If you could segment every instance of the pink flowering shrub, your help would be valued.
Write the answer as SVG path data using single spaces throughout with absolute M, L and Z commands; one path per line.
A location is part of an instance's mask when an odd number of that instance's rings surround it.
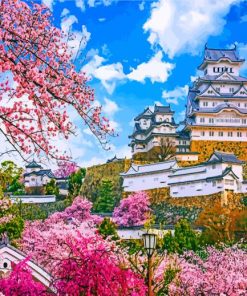
M 174 274 L 175 278 L 171 282 L 169 286 L 169 295 L 173 296 L 182 295 L 188 295 L 192 296 L 203 295 L 228 295 L 235 296 L 246 295 L 247 287 L 247 255 L 246 251 L 236 248 L 226 248 L 223 250 L 217 250 L 212 247 L 207 249 L 208 256 L 204 261 L 193 252 L 189 252 L 179 258 L 177 255 L 166 257 L 160 265 L 156 272 L 156 281 L 162 282 L 166 273 L 172 270 L 176 272 Z
M 67 238 L 66 243 L 70 251 L 68 256 L 62 259 L 55 267 L 53 271 L 53 275 L 55 278 L 54 285 L 59 293 L 62 295 L 98 295 L 102 296 L 115 295 L 119 295 L 146 296 L 146 287 L 143 279 L 128 268 L 120 266 L 118 257 L 114 251 L 114 244 L 103 240 L 101 236 L 97 235 L 91 236 L 79 235 L 75 238 Z
M 12 267 L 13 271 L 5 278 L 0 278 L 0 292 L 4 294 L 2 295 L 9 296 L 24 296 L 22 295 L 36 296 L 43 295 L 41 296 L 49 295 L 51 294 L 46 293 L 46 288 L 40 283 L 34 280 L 31 273 L 30 269 L 28 268 L 26 264 L 26 260 L 25 260 Z
M 60 161 L 58 164 L 59 168 L 54 172 L 54 175 L 59 178 L 65 178 L 69 177 L 72 173 L 76 172 L 78 169 L 79 168 L 75 162 L 64 161 Z
M 44 267 L 54 278 L 52 285 L 57 289 L 57 295 L 98 295 L 102 296 L 117 295 L 146 296 L 146 287 L 142 278 L 131 270 L 125 262 L 124 255 L 120 251 L 116 252 L 117 248 L 116 243 L 104 239 L 98 233 L 96 226 L 97 217 L 90 214 L 92 204 L 84 199 L 77 197 L 72 205 L 63 212 L 54 214 L 43 222 L 37 221 L 31 223 L 27 223 L 23 235 L 21 242 L 22 250 L 30 256 L 40 265 Z M 75 220 L 67 220 L 72 217 Z
M 126 198 L 121 200 L 120 205 L 114 209 L 113 216 L 113 221 L 119 225 L 126 226 L 136 226 L 143 225 L 145 222 L 147 218 L 148 214 L 151 211 L 149 207 L 150 206 L 149 197 L 147 193 L 143 192 L 138 192 L 131 195 L 130 195 Z

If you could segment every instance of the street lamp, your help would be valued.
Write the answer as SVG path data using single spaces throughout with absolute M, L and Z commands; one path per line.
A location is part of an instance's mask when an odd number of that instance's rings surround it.
M 148 271 L 147 275 L 148 283 L 148 296 L 152 296 L 152 257 L 154 252 L 156 248 L 157 239 L 157 235 L 153 233 L 148 233 L 148 232 L 143 234 L 144 247 L 146 251 L 148 258 Z

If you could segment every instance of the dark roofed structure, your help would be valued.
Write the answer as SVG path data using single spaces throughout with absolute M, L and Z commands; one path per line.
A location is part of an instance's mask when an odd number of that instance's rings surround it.
M 107 160 L 107 163 L 115 162 L 120 161 L 124 160 L 122 159 L 124 158 L 117 158 L 116 154 L 112 159 Z
M 222 60 L 222 59 L 226 59 L 234 63 L 239 63 L 244 62 L 244 59 L 241 59 L 238 55 L 236 47 L 236 45 L 234 45 L 234 48 L 228 49 L 222 49 L 208 48 L 205 44 L 204 57 L 202 64 L 197 68 L 201 70 L 202 70 L 207 62 L 216 62 Z
M 171 110 L 170 105 L 166 106 L 155 105 L 154 108 L 154 113 L 161 113 L 174 114 L 174 111 Z
M 50 169 L 44 169 L 37 171 L 33 171 L 29 173 L 25 173 L 24 176 L 24 177 L 32 175 L 41 176 L 47 175 L 48 177 L 56 179 L 55 175 L 54 175 Z
M 214 153 L 213 153 L 208 161 L 209 162 L 214 161 L 213 156 L 215 156 L 220 162 L 235 163 L 239 164 L 243 164 L 243 161 L 239 160 L 236 156 L 235 154 L 231 153 L 224 152 L 218 151 L 214 151 Z
M 37 163 L 37 162 L 33 160 L 33 161 L 26 165 L 26 168 L 42 168 L 42 166 Z

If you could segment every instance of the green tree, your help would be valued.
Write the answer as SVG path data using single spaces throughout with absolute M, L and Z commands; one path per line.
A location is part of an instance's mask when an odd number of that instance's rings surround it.
M 24 222 L 22 218 L 18 215 L 17 216 L 17 212 L 15 208 L 12 204 L 10 199 L 6 197 L 4 197 L 1 187 L 0 188 L 0 234 L 7 232 L 8 236 L 10 240 L 19 238 L 20 237 L 24 227 Z
M 167 250 L 168 253 L 176 253 L 174 252 L 181 254 L 185 251 L 188 250 L 198 251 L 201 247 L 200 242 L 201 244 L 201 234 L 198 233 L 192 229 L 188 221 L 184 219 L 181 219 L 175 226 L 174 236 L 170 232 L 164 236 L 163 241 L 163 249 Z
M 82 168 L 77 171 L 73 173 L 69 176 L 69 193 L 73 196 L 71 197 L 76 197 L 80 193 L 83 182 L 86 174 L 86 169 L 84 168 Z
M 116 228 L 116 224 L 109 219 L 111 218 L 105 217 L 99 226 L 98 229 L 99 232 L 102 236 L 105 239 L 110 236 L 113 240 L 118 240 L 119 238 Z
M 0 172 L 0 187 L 1 185 L 3 191 L 7 191 L 14 192 L 21 189 L 23 190 L 24 189 L 24 185 L 20 182 L 20 178 L 22 174 L 23 170 L 16 165 L 13 161 L 5 161 L 1 163 Z
M 56 184 L 56 181 L 53 179 L 51 179 L 50 182 L 48 182 L 45 186 L 45 194 L 48 195 L 53 195 L 58 196 L 59 194 L 59 189 Z
M 103 213 L 112 212 L 114 208 L 115 202 L 113 194 L 113 186 L 111 181 L 109 180 L 103 180 L 99 188 L 99 195 L 96 201 L 94 208 L 96 212 L 101 212 Z

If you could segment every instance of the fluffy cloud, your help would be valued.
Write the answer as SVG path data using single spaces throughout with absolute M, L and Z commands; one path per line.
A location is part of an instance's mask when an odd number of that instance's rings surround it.
M 85 5 L 84 0 L 75 0 L 76 7 L 80 8 L 82 11 L 85 11 Z
M 171 58 L 175 55 L 182 53 L 187 53 L 196 54 L 207 40 L 209 36 L 220 34 L 226 22 L 224 18 L 230 10 L 231 5 L 235 4 L 244 0 L 226 0 L 222 1 L 208 0 L 202 0 L 198 1 L 190 0 L 183 1 L 179 0 L 160 0 L 159 2 L 155 2 L 152 6 L 151 16 L 143 26 L 144 30 L 150 34 L 148 40 L 153 46 L 159 44 L 162 48 L 169 56 Z
M 147 62 L 145 62 L 138 65 L 137 68 L 132 70 L 133 71 L 126 76 L 131 80 L 142 82 L 143 83 L 148 77 L 152 82 L 152 83 L 156 82 L 160 82 L 164 83 L 167 79 L 171 73 L 172 69 L 174 69 L 175 65 L 167 62 L 162 61 L 163 55 L 161 51 L 159 51 Z
M 105 104 L 103 105 L 102 110 L 107 116 L 113 116 L 118 110 L 119 112 L 119 108 L 117 104 L 117 103 L 109 99 L 105 98 L 104 99 Z
M 53 2 L 55 1 L 51 0 L 42 0 L 42 3 L 45 5 L 51 10 L 53 9 L 53 5 L 54 3 Z
M 178 105 L 179 101 L 179 99 L 184 100 L 188 92 L 188 86 L 186 85 L 182 87 L 179 86 L 174 89 L 175 90 L 168 91 L 164 90 L 162 93 L 162 98 L 164 98 L 166 102 L 166 103 L 171 104 L 169 103 L 173 104 Z
M 106 59 L 96 54 L 82 69 L 83 72 L 92 77 L 99 79 L 110 95 L 111 94 L 112 94 L 115 89 L 117 81 L 123 80 L 125 78 L 125 74 L 123 72 L 123 67 L 121 63 L 119 63 L 121 62 L 104 65 L 103 64 L 106 60 Z

